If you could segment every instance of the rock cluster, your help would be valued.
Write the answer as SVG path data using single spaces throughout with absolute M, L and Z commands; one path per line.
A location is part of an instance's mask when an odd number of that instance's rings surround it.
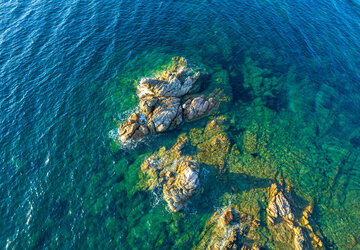
M 200 183 L 199 174 L 200 170 L 198 166 L 190 156 L 183 156 L 181 151 L 187 141 L 187 137 L 179 137 L 178 142 L 169 150 L 161 149 L 158 154 L 156 154 L 150 157 L 142 164 L 141 168 L 143 172 L 151 176 L 151 180 L 150 189 L 158 185 L 162 185 L 164 198 L 172 212 L 177 212 L 183 209 L 186 203 L 195 193 Z
M 187 99 L 183 104 L 183 97 L 196 88 L 195 84 L 199 77 L 200 73 L 194 73 L 191 69 L 187 67 L 186 59 L 182 58 L 173 58 L 173 65 L 169 70 L 165 71 L 159 76 L 152 78 L 142 78 L 137 87 L 137 93 L 140 100 L 138 106 L 140 110 L 130 115 L 129 119 L 124 122 L 120 128 L 119 134 L 121 142 L 125 142 L 135 140 L 139 140 L 151 132 L 163 132 L 172 127 L 180 125 L 184 120 L 183 115 L 189 120 L 198 118 L 204 115 L 217 105 L 214 99 L 203 96 Z

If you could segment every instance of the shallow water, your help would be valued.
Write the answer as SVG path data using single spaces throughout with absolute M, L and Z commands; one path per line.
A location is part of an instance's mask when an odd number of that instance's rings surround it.
M 318 225 L 325 247 L 342 249 L 359 248 L 360 224 L 360 157 L 360 70 L 360 3 L 356 1 L 196 1 L 61 1 L 0 1 L 0 105 L 1 109 L 0 140 L 0 195 L 1 201 L 0 248 L 102 248 L 189 248 L 197 245 L 206 222 L 216 210 L 230 203 L 240 202 L 243 209 L 256 203 L 263 222 L 265 210 L 261 190 L 277 180 L 286 180 L 300 198 L 314 203 L 313 223 Z M 219 112 L 232 118 L 228 132 L 233 144 L 243 147 L 246 130 L 255 133 L 266 145 L 260 155 L 268 158 L 268 165 L 249 162 L 242 151 L 236 164 L 228 167 L 228 174 L 220 178 L 215 166 L 205 166 L 201 172 L 203 191 L 192 198 L 183 213 L 171 214 L 160 192 L 138 191 L 139 167 L 145 158 L 162 146 L 171 147 L 180 133 L 188 133 L 194 127 L 203 128 L 211 118 L 201 119 L 161 135 L 152 136 L 132 148 L 120 148 L 110 135 L 117 126 L 137 105 L 136 80 L 144 76 L 151 76 L 174 56 L 183 56 L 210 75 L 223 72 L 228 75 L 232 94 L 232 109 Z M 264 246 L 270 248 L 277 246 L 264 226 L 263 232 Z M 259 74 L 273 83 L 252 86 Z

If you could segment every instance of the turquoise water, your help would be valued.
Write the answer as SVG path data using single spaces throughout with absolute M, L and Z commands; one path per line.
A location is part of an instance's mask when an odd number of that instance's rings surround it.
M 191 248 L 198 245 L 206 222 L 216 210 L 231 203 L 237 204 L 261 220 L 261 244 L 267 248 L 279 247 L 266 226 L 267 197 L 260 194 L 277 180 L 285 180 L 302 200 L 314 203 L 312 222 L 317 227 L 325 247 L 337 249 L 359 248 L 360 226 L 360 157 L 360 84 L 360 3 L 356 1 L 194 1 L 74 1 L 0 1 L 0 105 L 1 109 L 0 140 L 0 201 L 0 248 L 86 248 Z M 219 115 L 230 116 L 231 124 L 226 132 L 241 153 L 225 164 L 225 173 L 220 173 L 215 165 L 203 164 L 201 173 L 202 191 L 193 197 L 183 212 L 172 214 L 167 208 L 160 191 L 145 191 L 137 185 L 141 179 L 140 166 L 144 159 L 163 146 L 170 148 L 181 133 L 189 133 L 192 128 L 203 129 L 211 118 L 206 118 L 186 124 L 167 133 L 149 137 L 133 147 L 122 147 L 113 140 L 112 133 L 137 105 L 136 81 L 144 76 L 151 76 L 169 62 L 173 56 L 183 56 L 207 74 L 206 84 L 212 77 L 226 75 L 224 82 L 229 89 L 231 104 L 229 109 L 219 110 Z M 257 134 L 260 160 L 250 158 L 246 151 L 247 133 Z M 259 210 L 254 212 L 246 207 L 255 205 Z

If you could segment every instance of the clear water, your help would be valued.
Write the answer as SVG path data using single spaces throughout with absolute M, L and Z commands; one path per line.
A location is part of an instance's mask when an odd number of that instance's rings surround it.
M 290 183 L 300 199 L 314 202 L 313 223 L 317 225 L 326 247 L 338 249 L 359 248 L 360 226 L 360 116 L 360 2 L 356 0 L 340 1 L 246 1 L 216 0 L 128 1 L 124 0 L 12 1 L 0 0 L 0 202 L 0 248 L 34 248 L 179 248 L 188 249 L 197 245 L 206 222 L 217 209 L 236 199 L 244 209 L 256 203 L 264 225 L 262 239 L 266 248 L 277 247 L 266 228 L 265 209 L 267 205 L 260 193 L 273 182 L 280 179 Z M 137 105 L 136 80 L 143 76 L 149 76 L 169 62 L 172 56 L 182 56 L 212 74 L 226 70 L 233 95 L 231 109 L 222 112 L 233 119 L 228 133 L 239 148 L 243 147 L 245 132 L 255 130 L 267 138 L 267 147 L 261 154 L 269 157 L 271 164 L 228 167 L 224 178 L 217 178 L 216 166 L 203 166 L 202 184 L 204 191 L 194 197 L 182 213 L 172 214 L 159 194 L 140 190 L 137 185 L 139 181 L 139 166 L 145 158 L 162 146 L 170 147 L 181 132 L 189 132 L 193 127 L 203 128 L 209 118 L 193 122 L 162 135 L 152 137 L 132 148 L 120 149 L 109 134 L 117 127 L 117 121 L 125 118 Z M 265 68 L 267 78 L 276 77 L 280 83 L 271 87 L 262 86 L 256 94 L 243 87 L 247 83 L 255 81 L 252 77 Z M 245 159 L 241 152 L 238 160 Z

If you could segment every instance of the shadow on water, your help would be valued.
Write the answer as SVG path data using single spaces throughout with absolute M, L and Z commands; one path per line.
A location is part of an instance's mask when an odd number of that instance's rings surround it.
M 200 77 L 199 82 L 200 80 L 201 84 L 199 91 L 200 93 L 207 89 L 208 89 L 209 85 L 210 85 L 210 81 L 211 75 L 209 74 L 201 74 Z
M 230 79 L 229 79 L 231 87 L 232 87 L 233 99 L 233 103 L 238 102 L 236 101 L 240 100 L 247 103 L 252 101 L 253 99 L 249 91 L 244 88 L 244 79 L 242 74 L 237 74 L 233 76 L 230 73 Z
M 357 149 L 359 146 L 360 148 L 360 136 L 355 136 L 357 137 L 353 137 L 350 141 L 353 146 Z

